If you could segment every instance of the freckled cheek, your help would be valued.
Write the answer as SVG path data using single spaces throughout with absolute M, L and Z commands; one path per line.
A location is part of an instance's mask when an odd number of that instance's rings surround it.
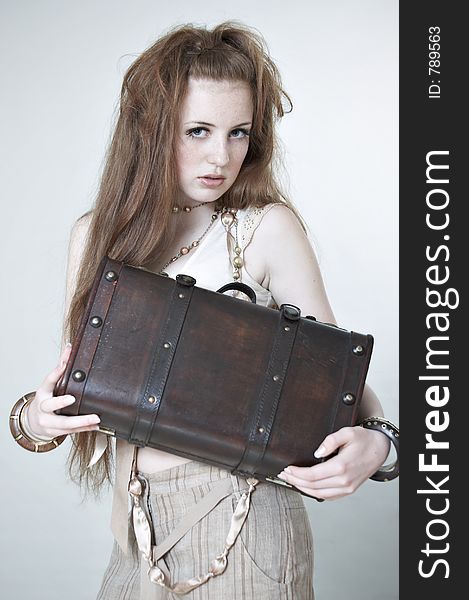
M 194 152 L 184 148 L 181 148 L 177 153 L 177 167 L 178 177 L 180 181 L 187 181 L 192 179 L 198 175 L 198 166 L 200 166 L 200 161 L 197 156 L 196 152 Z
M 232 156 L 232 164 L 236 169 L 238 173 L 240 170 L 246 156 L 248 149 L 247 144 L 245 147 L 237 149 L 236 153 Z

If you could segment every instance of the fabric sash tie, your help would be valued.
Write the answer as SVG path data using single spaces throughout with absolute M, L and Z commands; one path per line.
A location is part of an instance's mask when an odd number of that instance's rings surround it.
M 244 491 L 239 499 L 231 520 L 230 528 L 226 539 L 223 551 L 210 562 L 208 572 L 202 575 L 195 576 L 185 581 L 170 584 L 170 575 L 162 558 L 193 526 L 210 512 L 222 500 L 233 493 L 233 485 L 230 477 L 217 481 L 209 492 L 181 520 L 172 532 L 157 546 L 152 546 L 152 533 L 151 518 L 147 514 L 142 504 L 144 482 L 138 476 L 136 469 L 136 447 L 133 464 L 131 479 L 129 483 L 129 491 L 132 501 L 132 520 L 138 547 L 143 559 L 148 563 L 148 576 L 151 583 L 162 586 L 176 594 L 185 594 L 205 583 L 211 578 L 221 574 L 226 570 L 228 553 L 240 532 L 249 511 L 251 495 L 259 480 L 250 477 L 246 481 L 249 487 Z

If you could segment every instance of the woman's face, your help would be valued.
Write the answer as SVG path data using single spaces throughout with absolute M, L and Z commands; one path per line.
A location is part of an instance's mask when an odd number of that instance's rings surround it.
M 247 152 L 253 115 L 253 108 L 250 87 L 244 82 L 189 79 L 188 91 L 182 104 L 179 124 L 177 146 L 177 159 L 178 177 L 180 192 L 179 205 L 215 201 L 230 188 L 237 176 Z

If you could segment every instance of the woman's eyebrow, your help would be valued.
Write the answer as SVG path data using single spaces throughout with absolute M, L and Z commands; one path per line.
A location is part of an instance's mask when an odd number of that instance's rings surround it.
M 184 125 L 195 124 L 199 125 L 203 125 L 213 127 L 215 127 L 215 125 L 207 122 L 199 121 L 190 121 L 185 123 L 184 124 Z M 252 122 L 246 122 L 235 125 L 231 128 L 235 128 L 245 126 L 250 126 Z

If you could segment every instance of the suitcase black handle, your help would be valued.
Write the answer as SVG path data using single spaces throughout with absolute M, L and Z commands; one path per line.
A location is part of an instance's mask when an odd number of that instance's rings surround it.
M 256 295 L 253 289 L 247 285 L 243 283 L 239 282 L 232 282 L 227 284 L 226 284 L 219 288 L 216 292 L 223 293 L 229 290 L 237 290 L 242 292 L 246 294 L 250 299 L 252 303 L 256 304 Z

